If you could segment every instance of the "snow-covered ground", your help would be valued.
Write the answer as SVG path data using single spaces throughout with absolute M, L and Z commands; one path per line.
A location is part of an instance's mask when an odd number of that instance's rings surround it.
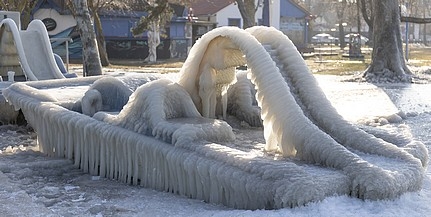
M 91 176 L 82 172 L 69 160 L 47 157 L 37 151 L 36 135 L 26 127 L 11 125 L 2 125 L 0 131 L 0 216 L 424 216 L 431 215 L 431 172 L 428 167 L 422 191 L 403 194 L 400 198 L 394 200 L 372 201 L 365 201 L 344 195 L 329 197 L 322 201 L 291 209 L 269 210 L 235 210 L 221 205 L 211 204 L 177 195 L 129 185 L 113 180 Z M 397 131 L 401 133 L 410 133 L 417 139 L 426 144 L 429 149 L 431 145 L 431 97 L 427 96 L 431 93 L 431 84 L 411 84 L 383 85 L 379 87 L 366 83 L 340 82 L 341 77 L 327 76 L 317 76 L 319 83 L 339 113 L 352 122 L 371 120 L 376 116 L 385 116 L 393 114 L 400 110 L 406 114 L 407 118 L 400 123 L 383 126 L 384 128 Z M 256 132 L 244 132 L 244 137 Z

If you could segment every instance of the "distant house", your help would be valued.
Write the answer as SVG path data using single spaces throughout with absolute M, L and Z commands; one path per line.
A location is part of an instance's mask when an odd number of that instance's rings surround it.
M 274 0 L 270 1 L 256 0 L 257 12 L 256 10 L 255 21 L 256 25 L 261 25 L 272 26 L 280 30 L 284 33 L 298 46 L 305 46 L 308 41 L 309 23 L 311 16 L 310 12 L 291 0 Z M 239 11 L 238 6 L 234 0 L 196 0 L 190 5 L 193 10 L 193 14 L 201 20 L 206 20 L 215 23 L 216 26 L 237 26 L 241 28 L 243 20 Z
M 218 26 L 236 26 L 242 29 L 243 25 L 242 18 L 235 0 L 196 0 L 191 3 L 191 7 L 193 10 L 193 14 L 200 20 L 206 20 L 209 22 L 215 23 Z M 256 12 L 256 24 L 258 24 L 261 19 L 262 9 L 261 4 L 262 0 L 255 1 L 258 5 L 258 9 Z
M 237 26 L 242 28 L 243 21 L 238 8 L 234 0 L 195 0 L 186 7 L 172 4 L 175 14 L 166 29 L 166 37 L 162 38 L 161 43 L 158 47 L 158 59 L 179 58 L 185 58 L 189 50 L 198 38 L 207 32 L 219 26 Z M 147 15 L 143 11 L 125 11 L 103 10 L 99 13 L 101 20 L 109 58 L 144 59 L 148 56 L 148 50 L 146 33 L 139 36 L 132 35 L 131 29 L 141 17 Z M 256 0 L 257 9 L 255 21 L 257 25 L 264 25 L 273 26 L 282 31 L 299 47 L 306 46 L 308 35 L 308 25 L 310 13 L 297 4 L 290 0 L 274 0 L 270 1 Z M 82 47 L 75 20 L 67 6 L 64 0 L 39 0 L 32 12 L 33 19 L 40 19 L 45 23 L 49 35 L 52 40 L 52 45 L 54 52 L 64 56 L 65 50 L 63 39 L 70 38 L 74 41 L 68 45 L 71 58 L 81 58 Z
M 32 19 L 37 19 L 42 20 L 46 27 L 49 35 L 52 41 L 52 45 L 54 52 L 62 56 L 65 56 L 65 44 L 64 40 L 67 40 L 67 38 L 71 38 L 74 42 L 69 44 L 69 55 L 73 58 L 77 58 L 81 56 L 81 44 L 78 33 L 76 29 L 76 21 L 70 12 L 67 8 L 65 1 L 57 0 L 39 0 L 32 11 Z
M 99 14 L 101 20 L 104 37 L 109 58 L 138 59 L 145 59 L 148 54 L 148 50 L 146 33 L 139 36 L 135 36 L 131 33 L 131 29 L 141 17 L 146 15 L 146 12 L 136 11 L 128 11 L 102 10 Z M 73 42 L 69 44 L 70 58 L 81 58 L 82 47 L 76 21 L 67 7 L 64 0 L 39 0 L 32 12 L 33 19 L 39 19 L 44 22 L 52 41 L 52 45 L 54 52 L 64 56 L 65 54 L 64 40 L 60 39 L 71 38 Z M 161 43 L 158 47 L 158 59 L 167 59 L 173 57 L 185 57 L 187 54 L 187 40 L 185 32 L 186 18 L 182 18 L 183 14 L 188 14 L 184 6 L 177 6 L 173 5 L 175 11 L 175 15 L 166 31 L 167 38 L 161 38 Z
M 262 17 L 263 25 L 272 26 L 278 29 L 288 36 L 293 43 L 300 48 L 306 46 L 308 42 L 309 34 L 309 23 L 312 18 L 312 14 L 292 0 L 273 0 L 271 1 L 264 1 L 263 12 Z

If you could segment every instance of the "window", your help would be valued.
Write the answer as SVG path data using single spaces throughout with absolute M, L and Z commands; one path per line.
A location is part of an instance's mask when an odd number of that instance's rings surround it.
M 228 26 L 235 26 L 241 28 L 241 19 L 239 18 L 228 18 Z
M 263 19 L 258 19 L 257 25 L 260 26 L 265 25 L 263 23 Z

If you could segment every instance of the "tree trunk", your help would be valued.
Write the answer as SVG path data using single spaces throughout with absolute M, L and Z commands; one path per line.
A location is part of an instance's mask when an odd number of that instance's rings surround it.
M 365 22 L 368 25 L 369 29 L 367 37 L 372 40 L 370 40 L 370 46 L 374 45 L 373 44 L 373 39 L 372 41 L 373 34 L 373 30 L 374 30 L 373 26 L 374 18 L 374 11 L 373 7 L 372 2 L 371 0 L 359 0 L 362 16 Z
M 20 12 L 21 16 L 20 17 L 21 25 L 21 29 L 26 29 L 31 20 L 31 12 L 36 3 L 36 1 L 24 0 L 19 1 L 13 0 L 4 0 L 0 1 L 0 10 L 9 11 L 16 11 Z
M 411 82 L 412 80 L 410 71 L 406 65 L 403 53 L 400 26 L 400 13 L 398 5 L 398 0 L 381 0 L 377 1 L 373 1 L 374 12 L 374 21 L 373 25 L 374 29 L 373 40 L 374 41 L 372 57 L 372 61 L 369 67 L 365 72 L 364 75 L 367 81 L 374 82 Z
M 75 9 L 76 14 L 75 16 L 79 30 L 82 44 L 83 68 L 84 70 L 82 75 L 87 76 L 102 75 L 102 68 L 100 59 L 98 49 L 94 27 L 89 11 L 88 7 L 87 0 L 73 0 L 73 5 Z
M 105 39 L 103 33 L 101 21 L 99 15 L 96 11 L 94 11 L 94 15 L 96 30 L 97 33 L 96 33 L 98 48 L 99 53 L 102 66 L 109 66 L 110 64 L 107 53 L 105 43 Z
M 431 18 L 423 18 L 415 17 L 401 16 L 401 21 L 403 22 L 407 22 L 421 24 L 431 23 Z
M 238 4 L 238 8 L 243 19 L 243 29 L 249 28 L 250 27 L 255 26 L 255 11 L 256 13 L 255 4 L 255 0 L 236 0 L 237 4 Z
M 337 4 L 337 13 L 336 11 L 338 22 L 339 38 L 340 48 L 343 49 L 346 45 L 346 43 L 344 39 L 344 28 L 343 24 L 344 16 L 344 11 L 346 10 L 347 2 L 348 1 L 344 0 Z
M 148 31 L 147 32 L 147 38 L 148 42 L 149 54 L 145 61 L 147 61 L 151 63 L 155 63 L 157 60 L 157 47 L 160 43 L 160 26 L 158 21 L 151 21 L 150 27 Z
M 338 25 L 339 31 L 339 43 L 340 43 L 339 45 L 341 49 L 344 49 L 346 46 L 345 38 L 344 36 L 345 34 L 343 23 L 340 19 L 339 27 Z

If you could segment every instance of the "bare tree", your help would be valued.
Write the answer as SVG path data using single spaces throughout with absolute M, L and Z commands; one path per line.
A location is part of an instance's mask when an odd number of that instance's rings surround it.
M 93 14 L 96 33 L 96 37 L 98 46 L 98 49 L 102 66 L 107 66 L 110 64 L 109 61 L 106 49 L 102 26 L 99 14 L 99 10 L 105 6 L 105 3 L 110 3 L 105 1 L 102 2 L 98 0 L 88 0 L 89 9 L 92 13 Z
M 102 75 L 102 67 L 99 54 L 95 31 L 91 16 L 89 10 L 87 0 L 72 0 L 71 8 L 77 22 L 78 28 L 79 28 L 80 36 L 82 42 L 82 46 L 83 66 L 84 71 L 83 72 L 84 76 Z
M 345 13 L 347 5 L 347 1 L 345 0 L 339 0 L 337 4 L 336 5 L 336 11 L 338 23 L 339 37 L 340 43 L 340 47 L 343 48 L 346 46 L 346 43 L 344 39 L 344 27 Z
M 145 11 L 149 14 L 141 18 L 137 24 L 132 30 L 133 34 L 137 35 L 147 31 L 147 38 L 149 50 L 149 56 L 144 60 L 151 62 L 156 62 L 157 58 L 157 47 L 160 43 L 160 37 L 163 33 L 161 32 L 170 21 L 173 15 L 173 9 L 171 8 L 171 4 L 184 4 L 190 1 L 188 0 L 134 0 L 132 4 L 133 4 L 132 8 L 138 8 L 141 10 Z
M 356 0 L 359 1 L 360 9 L 364 20 L 368 26 L 369 28 L 369 33 L 368 37 L 371 39 L 372 39 L 374 28 L 373 23 L 374 25 L 374 8 L 372 2 L 374 0 Z
M 373 39 L 374 42 L 372 56 L 372 62 L 364 74 L 364 76 L 368 81 L 375 82 L 411 82 L 412 80 L 411 72 L 407 66 L 403 53 L 402 46 L 402 42 L 400 30 L 400 13 L 398 0 L 380 0 L 376 1 L 373 1 L 374 14 L 374 20 L 373 24 L 374 28 Z
M 131 8 L 127 5 L 128 1 L 112 0 L 88 0 L 88 4 L 90 12 L 94 19 L 94 23 L 96 32 L 96 36 L 98 47 L 101 62 L 102 66 L 107 66 L 110 64 L 108 56 L 106 49 L 106 45 L 104 36 L 103 32 L 102 23 L 100 17 L 100 12 L 103 10 L 107 11 L 114 10 L 120 10 L 129 9 Z
M 21 25 L 23 29 L 27 29 L 26 28 L 30 21 L 31 17 L 31 11 L 34 7 L 37 1 L 31 0 L 22 0 L 18 1 L 14 0 L 4 0 L 0 1 L 0 10 L 12 11 L 16 11 L 20 12 L 21 16 Z

